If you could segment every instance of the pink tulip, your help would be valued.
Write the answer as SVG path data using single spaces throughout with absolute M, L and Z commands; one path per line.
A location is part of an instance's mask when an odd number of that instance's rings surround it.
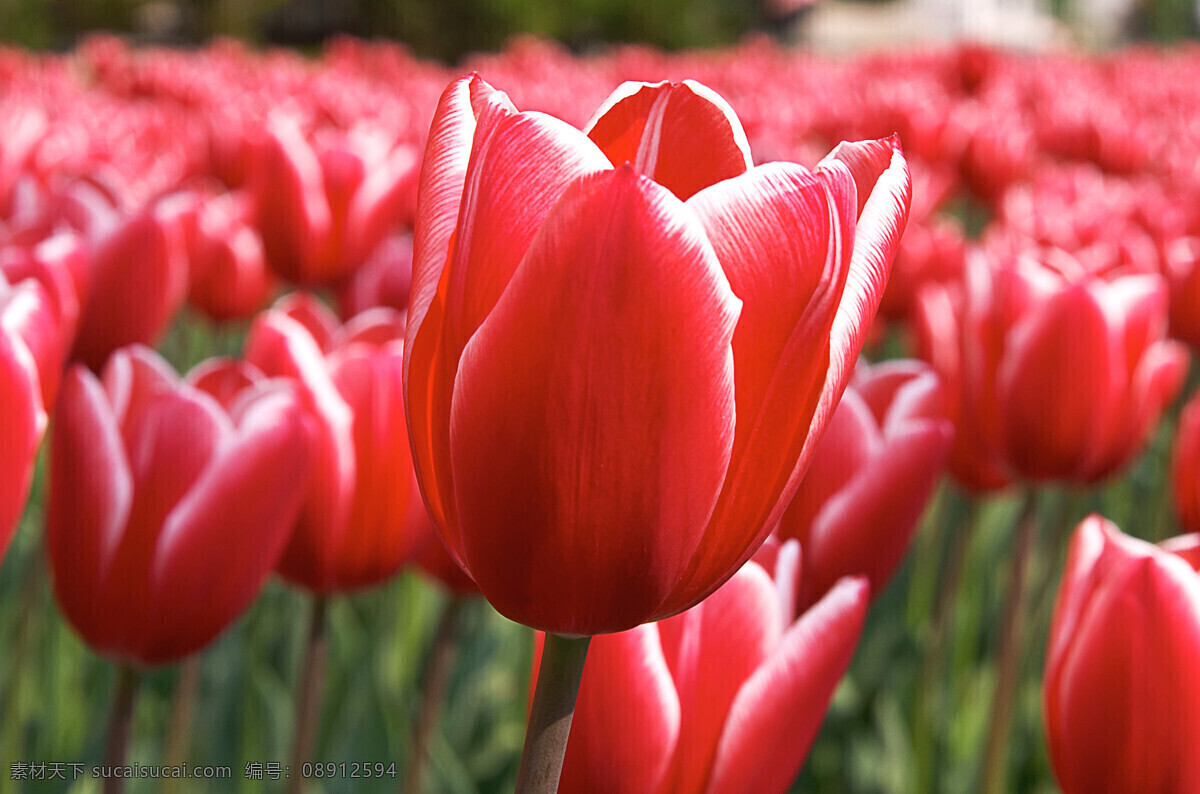
M 786 791 L 798 772 L 823 719 L 831 697 L 854 652 L 866 612 L 869 588 L 863 577 L 843 578 L 816 604 L 794 620 L 793 595 L 800 553 L 792 540 L 779 549 L 769 571 L 756 560 L 750 562 L 706 601 L 668 620 L 593 639 L 586 662 L 559 788 L 559 793 L 757 794 Z
M 111 659 L 146 666 L 169 663 L 203 647 L 250 605 L 283 551 L 300 506 L 308 470 L 309 422 L 292 387 L 275 381 L 247 391 L 228 413 L 213 398 L 182 382 L 154 352 L 137 346 L 116 351 L 99 380 L 80 365 L 70 369 L 64 382 L 52 438 L 47 523 L 47 545 L 58 602 L 65 615 L 90 646 Z
M 860 365 L 814 455 L 811 467 L 782 518 L 776 533 L 781 538 L 796 538 L 804 551 L 799 604 L 802 609 L 816 602 L 841 576 L 866 575 L 873 594 L 881 593 L 904 556 L 919 519 L 942 472 L 953 437 L 953 426 L 946 417 L 946 406 L 939 379 L 927 365 L 914 361 L 891 361 L 871 367 Z
M 1111 522 L 1093 515 L 1080 524 L 1072 541 L 1056 604 L 1047 655 L 1043 700 L 1046 732 L 1055 773 L 1064 794 L 1186 794 L 1200 789 L 1200 684 L 1196 674 L 1196 659 L 1200 657 L 1200 579 L 1194 566 L 1200 561 L 1200 536 L 1177 537 L 1160 547 L 1123 535 Z
M 423 494 L 448 548 L 499 611 L 516 621 L 561 634 L 614 632 L 680 612 L 699 602 L 742 566 L 776 523 L 838 401 L 881 295 L 909 204 L 909 176 L 896 140 L 842 144 L 814 171 L 781 162 L 753 168 L 741 126 L 726 102 L 696 83 L 625 84 L 604 103 L 585 133 L 546 115 L 517 111 L 504 95 L 473 76 L 448 87 L 435 114 L 422 171 L 405 360 L 405 386 L 414 456 Z

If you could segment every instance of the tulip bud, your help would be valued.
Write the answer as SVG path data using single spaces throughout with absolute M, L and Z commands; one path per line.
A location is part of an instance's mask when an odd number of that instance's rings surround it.
M 1125 536 L 1107 520 L 1092 515 L 1079 526 L 1073 537 L 1055 608 L 1047 656 L 1043 698 L 1046 732 L 1055 772 L 1064 794 L 1122 794 L 1133 791 L 1178 794 L 1200 790 L 1200 686 L 1196 674 L 1196 659 L 1200 657 L 1200 578 L 1195 569 L 1200 536 L 1179 537 L 1159 547 Z

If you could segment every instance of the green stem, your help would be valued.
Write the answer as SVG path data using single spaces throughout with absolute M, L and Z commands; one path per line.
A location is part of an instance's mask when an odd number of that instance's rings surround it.
M 1026 577 L 1037 524 L 1034 512 L 1034 490 L 1026 491 L 1012 551 L 1010 576 L 1003 611 L 996 686 L 986 743 L 983 770 L 983 794 L 1002 794 L 1006 789 L 1009 737 L 1013 704 L 1019 682 L 1023 640 L 1022 631 Z
M 557 790 L 590 637 L 569 638 L 546 632 L 541 662 L 527 729 L 515 794 L 555 794 Z
M 457 639 L 458 629 L 467 600 L 463 597 L 454 595 L 442 611 L 426 664 L 421 676 L 421 699 L 410 751 L 408 770 L 401 792 L 421 792 L 421 779 L 428 740 L 434 727 L 445 696 L 457 652 Z
M 198 654 L 193 654 L 182 662 L 176 683 L 162 763 L 168 766 L 179 767 L 185 762 L 190 742 L 190 729 L 202 678 L 202 657 Z M 175 778 L 166 778 L 161 789 L 162 794 L 174 794 L 179 788 L 179 780 Z
M 961 579 L 969 556 L 970 543 L 978 520 L 980 504 L 976 498 L 970 498 L 968 512 L 962 526 L 952 528 L 946 557 L 932 613 L 932 623 L 921 665 L 916 716 L 914 722 L 914 750 L 916 757 L 917 791 L 934 791 L 939 774 L 938 752 L 939 726 L 935 724 L 942 713 L 941 706 L 944 696 L 944 670 L 946 639 L 953 629 Z
M 289 782 L 287 788 L 288 794 L 299 794 L 303 783 L 302 766 L 310 760 L 315 741 L 316 731 L 321 705 L 321 692 L 327 646 L 326 624 L 327 599 L 320 594 L 313 597 L 312 613 L 303 669 L 297 695 L 297 715 Z
M 117 670 L 117 679 L 111 712 L 104 758 L 104 766 L 109 767 L 125 766 L 126 762 L 131 732 L 135 699 L 140 679 L 140 672 L 126 665 L 118 665 Z M 124 791 L 125 777 L 111 776 L 105 778 L 103 789 L 104 794 L 120 794 Z
M 21 758 L 24 754 L 23 738 L 25 734 L 23 726 L 28 710 L 26 697 L 30 694 L 24 686 L 27 667 L 26 662 L 37 639 L 40 609 L 43 599 L 42 584 L 45 580 L 46 564 L 41 541 L 33 552 L 22 560 L 17 623 L 6 661 L 10 664 L 1 700 L 4 705 L 3 731 L 0 735 L 0 758 Z M 0 792 L 16 791 L 16 787 L 6 773 L 0 776 Z

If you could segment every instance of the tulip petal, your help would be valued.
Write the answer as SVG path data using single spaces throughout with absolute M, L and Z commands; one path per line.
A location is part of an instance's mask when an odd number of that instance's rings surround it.
M 347 211 L 345 238 L 346 261 L 356 267 L 363 264 L 394 227 L 411 223 L 413 207 L 420 164 L 419 151 L 410 146 L 399 146 L 391 152 L 380 166 L 368 172 L 363 182 L 352 198 Z
M 1109 340 L 1110 326 L 1092 291 L 1083 283 L 1071 286 L 1047 300 L 1041 310 L 1031 315 L 1010 333 L 1010 349 L 997 374 L 997 396 L 1002 413 L 1005 458 L 1017 470 L 1034 479 L 1080 476 L 1098 445 L 1103 443 L 1113 421 L 1125 421 L 1112 415 L 1123 389 L 1120 382 L 1126 376 Z M 1055 400 L 1046 401 L 1045 394 L 1055 394 Z
M 677 635 L 671 640 L 677 651 L 668 658 L 680 702 L 681 720 L 678 748 L 671 773 L 671 790 L 681 792 L 701 791 L 710 773 L 716 745 L 725 726 L 730 707 L 742 686 L 775 651 L 786 626 L 775 583 L 759 564 L 748 563 L 723 586 L 701 604 L 689 611 L 659 624 L 664 636 Z
M 98 379 L 79 364 L 65 375 L 60 391 L 51 443 L 50 480 L 46 525 L 47 551 L 55 573 L 54 586 L 58 602 L 70 622 L 92 643 L 109 639 L 95 633 L 96 627 L 107 625 L 113 618 L 100 594 L 120 544 L 133 501 L 134 483 L 126 458 L 121 432 Z M 70 571 L 70 576 L 59 575 L 59 571 Z
M 349 355 L 331 363 L 332 379 L 353 413 L 353 433 L 357 475 L 355 497 L 349 519 L 349 528 L 339 548 L 334 548 L 336 579 L 328 583 L 329 589 L 344 590 L 374 584 L 392 575 L 413 556 L 427 540 L 423 533 L 429 526 L 413 472 L 402 400 L 402 358 L 398 349 L 393 353 L 368 350 L 366 355 Z
M 35 363 L 29 350 L 17 339 L 3 332 L 0 336 L 0 416 L 4 417 L 0 425 L 0 559 L 4 553 L 22 515 L 32 481 L 37 448 L 48 420 L 40 395 L 40 386 Z
M 266 379 L 265 375 L 255 366 L 246 360 L 229 357 L 216 357 L 204 360 L 187 373 L 186 382 L 191 386 L 211 396 L 228 411 L 244 391 L 255 383 Z
M 882 296 L 899 242 L 906 225 L 911 199 L 911 177 L 897 137 L 854 143 L 840 143 L 817 168 L 839 192 L 839 206 L 850 200 L 851 193 L 856 196 L 859 212 L 853 235 L 853 253 L 841 298 L 830 334 L 829 369 L 812 424 L 813 428 L 800 455 L 793 482 L 805 472 L 814 447 L 845 389 Z M 846 171 L 854 180 L 854 191 L 844 187 Z
M 325 359 L 312 336 L 300 323 L 278 311 L 270 311 L 258 317 L 247 336 L 245 358 L 269 376 L 295 378 L 301 387 L 306 404 L 317 421 L 313 450 L 315 462 L 305 507 L 280 564 L 280 572 L 287 578 L 311 587 L 327 580 L 331 566 L 326 551 L 341 544 L 341 535 L 348 531 L 348 521 L 353 502 L 357 470 L 352 436 L 353 414 L 330 377 Z
M 1092 593 L 1071 634 L 1058 646 L 1064 655 L 1053 664 L 1054 677 L 1047 684 L 1047 724 L 1055 772 L 1066 794 L 1141 791 L 1170 792 L 1194 791 L 1200 783 L 1200 759 L 1194 751 L 1200 739 L 1200 722 L 1194 717 L 1200 708 L 1200 687 L 1193 665 L 1200 652 L 1200 579 L 1185 561 L 1140 542 L 1120 542 L 1125 547 L 1123 564 L 1110 570 Z
M 906 359 L 894 359 L 868 367 L 859 365 L 851 384 L 870 408 L 879 425 L 886 433 L 888 429 L 899 426 L 913 419 L 940 419 L 946 416 L 946 406 L 941 379 L 924 361 Z
M 317 253 L 328 248 L 333 223 L 320 162 L 296 120 L 275 114 L 266 124 L 265 135 L 258 148 L 252 183 L 256 206 L 255 215 L 267 258 L 272 268 L 286 278 L 299 284 L 325 284 L 331 276 L 323 262 L 315 261 Z
M 799 541 L 807 558 L 810 552 L 809 541 L 814 522 L 828 500 L 873 463 L 885 442 L 873 414 L 857 392 L 848 388 L 813 457 L 813 465 L 802 480 L 790 503 L 781 516 L 776 534 L 782 538 L 794 538 Z
M 419 177 L 419 210 L 414 230 L 414 253 L 406 349 L 406 358 L 410 356 L 413 339 L 432 303 L 449 254 L 450 240 L 457 222 L 476 121 L 472 108 L 471 95 L 475 85 L 491 88 L 476 76 L 470 75 L 455 81 L 443 92 L 435 113 Z
M 769 794 L 786 791 L 800 768 L 824 716 L 836 686 L 851 661 L 862 628 L 870 589 L 862 578 L 843 579 L 819 603 L 801 617 L 784 636 L 778 648 L 739 691 L 731 707 L 715 755 L 712 774 L 705 790 L 711 794 Z
M 449 453 L 444 440 L 448 437 L 450 403 L 462 349 L 500 297 L 544 219 L 567 186 L 581 176 L 610 168 L 607 159 L 582 133 L 559 120 L 539 113 L 509 114 L 504 108 L 481 115 L 473 140 L 471 160 L 466 172 L 461 208 L 447 259 L 421 326 L 405 356 L 410 365 L 408 393 L 415 460 L 429 506 L 452 552 L 459 553 L 453 502 L 446 502 L 452 488 Z
M 441 358 L 445 303 L 445 281 L 452 240 L 458 221 L 478 113 L 516 113 L 509 99 L 475 75 L 468 75 L 452 83 L 442 94 L 434 116 L 422 162 L 418 188 L 418 212 L 414 229 L 412 276 L 404 352 L 405 407 L 416 470 L 426 504 L 436 524 L 451 531 L 447 518 L 451 493 L 443 455 L 435 465 L 435 439 L 444 438 L 445 422 L 433 415 L 433 390 L 436 364 Z M 440 468 L 441 483 L 434 472 Z M 411 364 L 419 362 L 414 372 Z
M 237 432 L 226 438 L 185 496 L 165 518 L 148 575 L 152 606 L 151 628 L 142 627 L 151 643 L 143 647 L 141 661 L 147 664 L 165 663 L 201 648 L 251 603 L 286 545 L 303 500 L 309 468 L 310 421 L 291 388 L 278 384 L 266 387 L 245 409 Z
M 671 611 L 685 609 L 707 594 L 706 589 L 728 577 L 747 560 L 778 518 L 776 508 L 806 439 L 828 365 L 828 336 L 845 280 L 853 218 L 844 214 L 826 181 L 800 166 L 771 163 L 704 190 L 687 203 L 701 219 L 733 289 L 745 303 L 734 338 L 738 425 L 729 472 L 708 532 L 684 582 L 672 597 Z
M 644 625 L 625 632 L 594 638 L 589 649 L 558 790 L 560 794 L 656 792 L 669 769 L 680 731 L 680 705 L 673 680 L 665 662 L 655 625 Z
M 846 487 L 831 495 L 816 516 L 806 536 L 800 540 L 804 549 L 804 572 L 801 579 L 802 594 L 799 608 L 803 609 L 817 600 L 843 575 L 861 575 L 867 576 L 873 595 L 881 594 L 906 552 L 919 519 L 941 474 L 953 435 L 953 426 L 946 420 L 917 420 L 890 434 L 875 456 Z
M 701 538 L 728 465 L 734 421 L 732 335 L 740 308 L 698 223 L 671 193 L 625 167 L 583 179 L 568 189 L 543 226 L 506 292 L 464 351 L 454 390 L 450 443 L 457 508 L 464 525 L 489 528 L 461 537 L 466 566 L 494 606 L 511 619 L 563 634 L 626 630 L 656 613 Z M 513 565 L 532 572 L 526 578 L 512 576 Z
M 1168 339 L 1160 339 L 1147 347 L 1132 374 L 1132 381 L 1126 395 L 1127 401 L 1125 408 L 1115 419 L 1116 429 L 1112 442 L 1091 465 L 1089 474 L 1093 479 L 1106 476 L 1131 459 L 1152 433 L 1165 409 L 1169 406 L 1184 384 L 1190 359 L 1187 349 L 1182 343 Z
M 111 351 L 124 345 L 153 343 L 172 318 L 186 295 L 188 272 L 182 237 L 176 219 L 158 217 L 150 210 L 130 220 L 99 244 L 94 256 L 89 294 L 71 356 L 98 371 Z
M 1057 668 L 1071 637 L 1075 634 L 1082 614 L 1100 577 L 1113 562 L 1120 558 L 1120 545 L 1108 543 L 1109 534 L 1115 534 L 1115 526 L 1100 516 L 1091 515 L 1080 524 L 1071 539 L 1055 606 L 1048 646 L 1045 680 L 1049 682 L 1058 675 Z M 1054 689 L 1048 685 L 1046 690 L 1048 698 Z
M 752 166 L 749 145 L 740 121 L 728 103 L 709 88 L 690 80 L 679 83 L 661 82 L 656 84 L 625 82 L 597 110 L 585 131 L 616 167 L 629 161 L 642 173 L 671 190 L 680 200 L 686 200 L 702 189 L 745 172 Z
M 301 325 L 311 336 L 320 350 L 326 353 L 330 348 L 331 342 L 340 325 L 336 316 L 329 307 L 312 293 L 303 291 L 289 293 L 276 302 L 271 308 L 287 316 Z
M 167 517 L 185 498 L 233 428 L 228 416 L 210 396 L 183 386 L 177 390 L 159 390 L 146 397 L 138 418 L 124 427 L 126 457 L 133 482 L 133 500 L 112 564 L 98 591 L 91 595 L 121 619 L 113 623 L 112 641 L 123 657 L 141 660 L 155 632 L 145 629 L 155 624 L 155 611 L 163 607 L 150 590 L 153 557 Z

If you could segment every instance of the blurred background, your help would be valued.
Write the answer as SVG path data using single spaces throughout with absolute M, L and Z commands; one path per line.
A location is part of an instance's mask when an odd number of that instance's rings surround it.
M 571 0 L 329 0 L 0 0 L 0 41 L 36 48 L 69 49 L 88 31 L 107 30 L 141 43 L 196 45 L 216 36 L 231 36 L 261 44 L 312 47 L 337 34 L 396 39 L 410 46 L 416 55 L 454 62 L 473 51 L 498 49 L 513 35 L 524 33 L 556 39 L 579 53 L 613 42 L 642 42 L 669 49 L 710 47 L 734 42 L 756 31 L 829 52 L 968 39 L 1033 49 L 1072 43 L 1093 47 L 1110 47 L 1134 41 L 1173 41 L 1197 36 L 1199 3 L 1194 0 L 855 0 L 662 0 Z

